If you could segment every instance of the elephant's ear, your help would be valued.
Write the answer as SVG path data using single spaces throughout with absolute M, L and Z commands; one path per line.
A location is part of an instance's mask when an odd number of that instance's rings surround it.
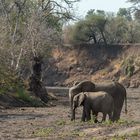
M 84 101 L 86 95 L 84 93 L 80 93 L 79 98 L 78 106 L 82 105 L 82 104 Z

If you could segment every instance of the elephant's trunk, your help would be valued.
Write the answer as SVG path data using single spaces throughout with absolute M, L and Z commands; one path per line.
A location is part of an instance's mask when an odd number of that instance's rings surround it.
M 76 109 L 73 104 L 73 96 L 70 94 L 69 98 L 70 96 L 70 103 L 71 115 L 71 121 L 75 120 L 75 109 Z
M 75 109 L 71 109 L 71 121 L 75 120 Z

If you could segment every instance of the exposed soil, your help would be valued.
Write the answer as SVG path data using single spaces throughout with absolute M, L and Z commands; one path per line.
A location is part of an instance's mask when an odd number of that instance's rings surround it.
M 123 140 L 140 140 L 140 89 L 136 89 L 127 89 L 128 93 L 128 114 L 124 114 L 124 109 L 122 110 L 121 119 L 118 123 L 114 123 L 112 124 L 109 122 L 95 124 L 91 121 L 92 122 L 84 122 L 84 123 L 80 121 L 81 113 L 81 108 L 77 108 L 76 118 L 76 122 L 71 122 L 70 119 L 69 107 L 68 96 L 62 93 L 56 94 L 58 100 L 51 101 L 54 106 L 48 107 L 43 107 L 45 108 L 40 107 L 34 108 L 36 107 L 19 107 L 8 109 L 0 108 L 0 139 L 5 140 L 29 139 L 36 140 L 75 140 L 97 140 L 95 139 L 107 140 L 111 139 L 116 140 L 120 139 Z
M 115 45 L 105 46 L 100 45 L 82 44 L 84 45 L 74 46 L 66 46 L 55 48 L 53 49 L 52 53 L 52 57 L 47 60 L 49 61 L 44 61 L 43 78 L 44 83 L 48 86 L 70 86 L 72 85 L 74 81 L 79 81 L 87 79 L 96 82 L 98 82 L 106 80 L 113 80 L 118 81 L 127 87 L 139 87 L 140 85 L 140 45 L 138 44 Z M 130 59 L 134 60 L 133 61 L 134 68 L 135 70 L 132 76 L 130 78 L 126 73 L 126 68 Z

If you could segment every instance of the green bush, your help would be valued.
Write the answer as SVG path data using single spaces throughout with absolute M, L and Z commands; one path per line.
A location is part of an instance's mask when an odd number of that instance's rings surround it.
M 30 105 L 36 107 L 40 106 L 44 106 L 45 105 L 41 100 L 40 98 L 36 98 L 36 97 L 30 95 L 28 91 L 24 88 L 23 87 L 19 87 L 17 88 L 16 97 L 24 101 L 25 102 L 29 103 Z
M 128 58 L 124 60 L 122 64 L 125 69 L 125 76 L 126 74 L 129 78 L 130 77 L 134 74 L 135 68 L 134 61 L 135 63 L 135 57 L 133 56 L 132 56 L 128 57 Z
M 133 74 L 135 69 L 134 65 L 128 65 L 125 70 L 125 74 L 129 77 L 131 77 Z
M 1 94 L 5 93 L 14 92 L 17 90 L 17 87 L 22 86 L 23 86 L 23 81 L 15 74 L 17 73 L 15 73 L 11 70 L 4 69 L 0 68 L 0 92 Z

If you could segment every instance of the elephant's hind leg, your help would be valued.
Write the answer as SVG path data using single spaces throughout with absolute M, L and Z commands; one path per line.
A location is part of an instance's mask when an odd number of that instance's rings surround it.
M 109 113 L 108 114 L 110 122 L 111 121 L 113 121 L 113 113 L 111 112 Z
M 122 107 L 115 107 L 114 111 L 113 112 L 113 119 L 112 117 L 113 121 L 118 121 L 120 118 Z

